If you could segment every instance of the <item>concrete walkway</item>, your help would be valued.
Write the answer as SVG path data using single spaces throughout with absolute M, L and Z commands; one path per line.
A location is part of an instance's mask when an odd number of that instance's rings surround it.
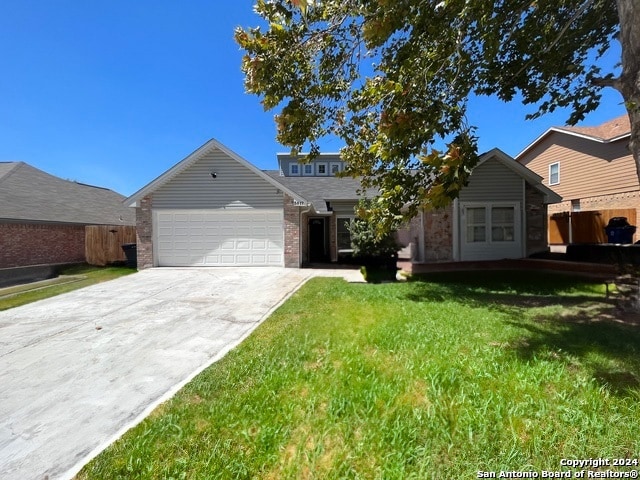
M 149 270 L 0 313 L 0 476 L 3 480 L 64 479 L 73 477 L 83 465 L 177 391 L 198 373 L 232 349 L 311 276 L 344 276 L 356 281 L 362 278 L 356 270 L 305 270 L 274 268 L 224 268 L 170 269 Z

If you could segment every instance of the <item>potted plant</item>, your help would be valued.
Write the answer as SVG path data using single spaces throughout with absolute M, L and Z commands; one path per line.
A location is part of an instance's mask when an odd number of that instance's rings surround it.
M 366 219 L 361 217 L 353 220 L 350 225 L 349 229 L 351 236 L 351 244 L 354 260 L 361 265 L 361 271 L 366 281 L 372 283 L 378 283 L 382 281 L 396 281 L 397 263 L 399 246 L 395 238 L 395 232 L 378 232 L 375 225 Z

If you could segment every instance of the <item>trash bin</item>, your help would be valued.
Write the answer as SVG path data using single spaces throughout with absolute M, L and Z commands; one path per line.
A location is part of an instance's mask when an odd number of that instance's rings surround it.
M 633 243 L 633 236 L 636 230 L 636 226 L 630 225 L 628 222 L 626 217 L 612 217 L 609 221 L 605 229 L 609 243 L 620 244 L 629 244 Z
M 123 244 L 121 247 L 126 257 L 126 265 L 129 267 L 137 267 L 137 244 L 133 243 L 129 243 L 127 244 Z

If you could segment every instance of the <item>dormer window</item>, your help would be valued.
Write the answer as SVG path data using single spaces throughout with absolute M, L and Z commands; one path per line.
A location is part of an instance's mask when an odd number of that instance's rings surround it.
M 303 170 L 303 175 L 308 176 L 313 175 L 313 164 L 304 164 L 303 166 L 302 164 Z
M 297 163 L 290 163 L 289 166 L 289 175 L 292 176 L 296 176 L 300 175 L 300 165 Z
M 326 176 L 328 173 L 328 164 L 325 162 L 318 162 L 320 163 L 316 163 L 316 175 L 321 176 Z
M 340 162 L 331 162 L 330 165 L 330 174 L 333 175 L 334 175 L 340 172 L 341 170 L 341 166 Z

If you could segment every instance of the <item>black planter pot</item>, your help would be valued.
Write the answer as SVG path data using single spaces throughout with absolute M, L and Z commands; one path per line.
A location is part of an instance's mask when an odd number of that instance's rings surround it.
M 385 281 L 395 281 L 397 273 L 397 262 L 398 256 L 397 254 L 389 256 L 378 256 L 356 257 L 357 262 L 361 265 L 361 271 L 365 279 L 369 283 L 379 283 Z

